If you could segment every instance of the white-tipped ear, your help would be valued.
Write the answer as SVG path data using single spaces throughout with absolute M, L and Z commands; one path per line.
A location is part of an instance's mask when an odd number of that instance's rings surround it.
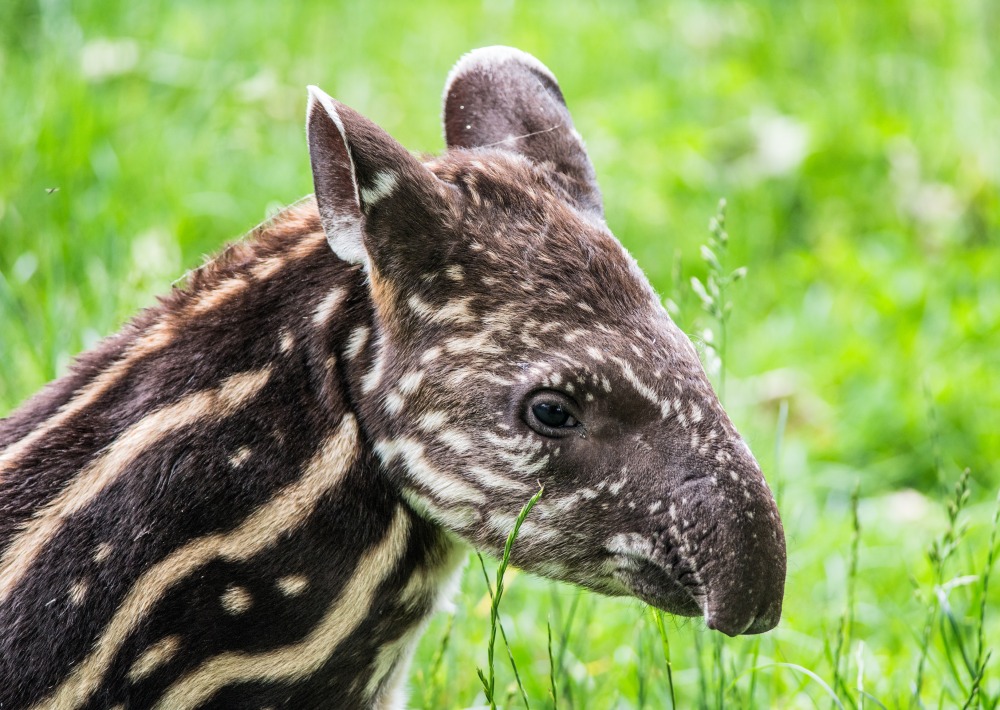
M 309 103 L 306 125 L 315 194 L 323 227 L 332 250 L 344 261 L 361 264 L 367 269 L 369 261 L 363 238 L 363 218 L 354 164 L 344 126 L 338 107 L 339 103 L 320 89 L 309 85 Z
M 600 216 L 603 212 L 602 201 L 593 168 L 582 141 L 576 130 L 555 76 L 536 58 L 518 49 L 497 46 L 478 49 L 463 56 L 450 73 L 445 87 L 443 117 L 446 142 L 449 148 L 473 148 L 487 147 L 519 153 L 538 163 L 550 164 L 580 208 Z

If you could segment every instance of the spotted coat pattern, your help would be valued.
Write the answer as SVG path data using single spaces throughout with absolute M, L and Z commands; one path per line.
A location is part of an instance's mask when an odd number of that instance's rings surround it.
M 529 54 L 492 47 L 463 57 L 447 81 L 444 114 L 447 153 L 421 163 L 370 121 L 312 88 L 307 128 L 316 193 L 230 247 L 0 423 L 0 679 L 0 708 L 400 707 L 405 701 L 402 683 L 414 645 L 431 614 L 447 603 L 469 546 L 498 553 L 520 507 L 541 485 L 545 493 L 520 532 L 513 562 L 530 571 L 613 595 L 632 595 L 676 614 L 704 615 L 709 626 L 730 634 L 764 632 L 779 621 L 785 569 L 784 539 L 776 508 L 755 460 L 714 396 L 691 343 L 671 321 L 642 273 L 606 226 L 592 167 L 552 74 Z M 567 418 L 555 427 L 539 420 L 537 411 L 557 411 Z

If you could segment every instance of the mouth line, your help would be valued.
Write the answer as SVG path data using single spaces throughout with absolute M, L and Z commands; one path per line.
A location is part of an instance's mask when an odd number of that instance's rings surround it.
M 614 577 L 627 587 L 630 593 L 651 606 L 672 614 L 692 617 L 702 616 L 707 603 L 703 593 L 699 590 L 693 589 L 676 578 L 672 569 L 660 562 L 645 555 L 632 552 L 624 552 L 615 554 L 614 558 L 617 563 L 614 572 Z

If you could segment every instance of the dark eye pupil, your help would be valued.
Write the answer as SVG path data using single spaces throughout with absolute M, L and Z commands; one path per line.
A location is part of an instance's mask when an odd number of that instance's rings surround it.
M 565 426 L 569 420 L 570 416 L 563 407 L 557 404 L 547 403 L 538 403 L 532 406 L 532 412 L 539 421 L 548 426 L 556 428 Z

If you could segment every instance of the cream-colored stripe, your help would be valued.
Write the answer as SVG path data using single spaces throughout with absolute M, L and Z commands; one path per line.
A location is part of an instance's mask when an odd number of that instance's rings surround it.
M 212 289 L 198 294 L 196 299 L 191 302 L 186 308 L 191 314 L 198 315 L 217 308 L 247 288 L 249 284 L 247 279 L 240 277 L 234 277 L 223 280 Z
M 129 347 L 120 359 L 112 364 L 83 387 L 51 417 L 21 439 L 0 450 L 0 481 L 35 444 L 45 439 L 50 432 L 66 423 L 96 401 L 129 371 L 136 360 L 165 348 L 173 339 L 175 322 L 186 316 L 199 315 L 224 303 L 232 296 L 241 291 L 248 285 L 245 279 L 235 277 L 222 281 L 213 288 L 195 296 L 180 314 L 169 313 L 160 321 L 151 325 L 139 339 Z M 323 231 L 304 235 L 300 240 L 288 249 L 283 264 L 306 258 L 314 254 L 322 243 L 325 247 L 326 238 Z M 258 278 L 270 277 L 278 271 L 273 262 L 277 257 L 261 262 L 250 270 Z
M 669 416 L 670 410 L 670 402 L 664 398 L 660 398 L 653 389 L 639 379 L 632 369 L 628 362 L 617 357 L 611 358 L 617 363 L 626 379 L 639 394 L 657 407 L 661 412 L 661 418 L 665 419 Z M 610 391 L 607 385 L 605 385 L 605 390 Z
M 169 687 L 155 707 L 164 710 L 175 710 L 198 707 L 224 687 L 239 682 L 291 682 L 308 677 L 320 669 L 349 634 L 356 630 L 369 614 L 377 590 L 394 569 L 405 552 L 409 535 L 409 518 L 403 507 L 398 506 L 389 530 L 379 544 L 362 558 L 345 588 L 310 633 L 300 642 L 261 653 L 226 652 L 209 659 Z
M 148 331 L 127 350 L 121 359 L 111 365 L 80 390 L 76 396 L 60 408 L 55 414 L 17 442 L 12 443 L 0 452 L 0 481 L 4 472 L 11 470 L 25 453 L 37 442 L 44 439 L 53 430 L 61 426 L 92 404 L 125 374 L 136 360 L 163 348 L 172 340 L 173 333 L 167 321 L 162 321 L 150 327 Z
M 171 635 L 164 638 L 147 648 L 135 662 L 128 673 L 129 680 L 134 683 L 147 677 L 157 669 L 170 661 L 179 649 L 181 641 L 180 635 Z
M 6 598 L 29 570 L 44 547 L 57 535 L 66 519 L 83 509 L 120 478 L 122 473 L 139 455 L 173 432 L 209 418 L 221 419 L 233 413 L 261 390 L 271 376 L 270 367 L 231 376 L 215 389 L 196 392 L 141 419 L 124 432 L 99 456 L 73 479 L 54 500 L 37 512 L 0 558 L 0 603 Z
M 216 558 L 237 562 L 244 561 L 273 546 L 285 535 L 304 524 L 325 494 L 336 486 L 350 469 L 358 453 L 357 426 L 353 415 L 346 415 L 335 434 L 326 440 L 305 467 L 302 477 L 282 490 L 272 499 L 258 508 L 235 529 L 227 533 L 215 533 L 193 540 L 147 570 L 133 586 L 91 652 L 51 696 L 35 707 L 55 710 L 70 710 L 85 704 L 100 684 L 123 644 L 173 586 Z

